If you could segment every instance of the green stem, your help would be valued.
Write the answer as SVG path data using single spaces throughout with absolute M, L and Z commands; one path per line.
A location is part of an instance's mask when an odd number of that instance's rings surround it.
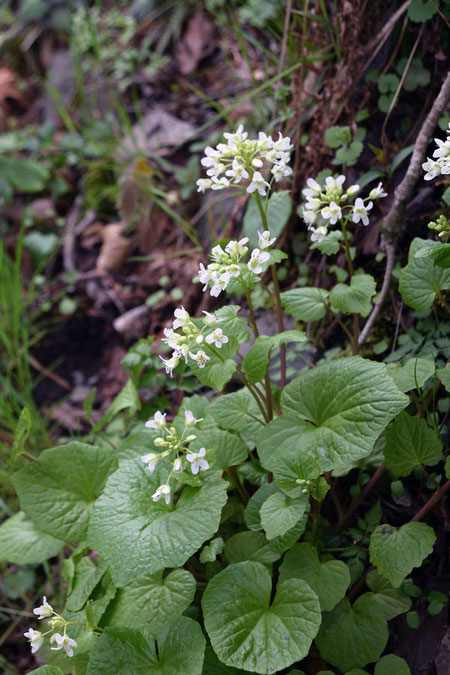
M 350 283 L 354 275 L 354 270 L 350 252 L 349 242 L 348 240 L 346 227 L 348 218 L 347 216 L 347 220 L 341 222 L 342 226 L 342 230 L 344 241 L 345 252 L 347 264 L 349 272 L 350 279 Z M 358 342 L 360 330 L 359 325 L 359 314 L 355 313 L 353 315 L 353 333 L 351 342 L 352 346 L 352 355 L 357 355 L 359 350 L 359 344 Z
M 283 313 L 281 304 L 279 284 L 276 269 L 276 265 L 272 263 L 271 268 L 272 278 L 274 286 L 275 302 L 275 306 L 277 317 L 278 326 L 280 333 L 284 331 Z M 282 391 L 286 383 L 286 350 L 285 345 L 280 345 L 280 388 Z M 261 202 L 261 198 L 256 191 L 254 195 L 259 211 L 264 230 L 269 231 L 266 214 Z

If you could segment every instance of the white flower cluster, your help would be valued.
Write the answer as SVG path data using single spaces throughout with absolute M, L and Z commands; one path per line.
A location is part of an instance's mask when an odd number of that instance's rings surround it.
M 207 348 L 213 346 L 219 349 L 228 342 L 228 338 L 220 327 L 214 327 L 221 321 L 212 313 L 204 311 L 203 327 L 199 330 L 190 317 L 189 313 L 182 307 L 174 311 L 175 319 L 171 328 L 164 329 L 165 338 L 161 339 L 173 350 L 171 357 L 167 359 L 160 357 L 166 367 L 166 373 L 171 376 L 182 358 L 188 363 L 188 356 L 197 363 L 198 368 L 204 368 L 210 357 L 201 346 L 205 344 Z M 205 334 L 210 328 L 215 328 L 212 332 Z M 175 332 L 179 327 L 182 332 Z
M 342 219 L 348 220 L 351 216 L 352 222 L 357 223 L 361 221 L 366 227 L 369 223 L 368 212 L 373 208 L 372 200 L 385 197 L 387 193 L 383 191 L 381 182 L 370 193 L 366 199 L 357 198 L 354 204 L 344 204 L 344 202 L 358 192 L 360 188 L 358 185 L 352 185 L 344 192 L 343 184 L 346 180 L 345 176 L 341 175 L 336 178 L 330 176 L 326 178 L 325 189 L 315 180 L 310 177 L 307 181 L 307 188 L 302 191 L 306 201 L 302 211 L 303 218 L 312 234 L 311 241 L 321 242 L 328 233 L 328 227 L 335 224 Z
M 49 622 L 50 630 L 44 633 L 30 628 L 23 635 L 29 640 L 32 654 L 37 652 L 44 642 L 45 636 L 51 633 L 50 644 L 57 645 L 50 648 L 54 651 L 64 650 L 69 657 L 72 657 L 74 653 L 73 649 L 78 646 L 75 640 L 69 637 L 66 632 L 66 628 L 69 623 L 58 614 L 54 610 L 47 600 L 46 596 L 43 596 L 43 601 L 42 605 L 34 609 L 33 613 L 41 620 L 49 618 L 53 616 L 54 618 Z M 54 633 L 53 631 L 58 628 L 64 630 L 62 635 L 58 632 Z
M 171 493 L 170 480 L 173 474 L 180 473 L 183 469 L 183 458 L 187 461 L 192 474 L 196 475 L 200 469 L 205 470 L 209 469 L 209 463 L 205 458 L 206 448 L 200 448 L 198 452 L 191 452 L 188 447 L 191 442 L 196 439 L 196 435 L 189 431 L 204 418 L 195 418 L 192 411 L 185 410 L 184 431 L 180 437 L 175 427 L 167 425 L 166 416 L 159 411 L 155 413 L 153 418 L 145 423 L 145 427 L 161 431 L 162 435 L 154 440 L 154 445 L 158 448 L 166 448 L 162 453 L 151 453 L 141 456 L 141 460 L 146 466 L 150 473 L 154 472 L 160 459 L 167 458 L 172 462 L 172 468 L 166 482 L 158 487 L 151 499 L 156 502 L 163 498 L 168 505 L 171 499 Z M 174 460 L 170 457 L 175 455 Z
M 232 278 L 242 278 L 241 262 L 248 250 L 247 244 L 249 239 L 246 237 L 238 241 L 234 240 L 229 242 L 224 249 L 219 245 L 215 246 L 211 251 L 211 255 L 213 262 L 208 265 L 206 269 L 201 262 L 198 274 L 199 280 L 204 285 L 203 289 L 204 293 L 209 287 L 211 296 L 217 297 L 221 292 L 225 290 Z M 247 267 L 249 271 L 258 276 L 263 271 L 262 264 L 268 261 L 270 257 L 268 250 L 277 239 L 271 237 L 270 231 L 258 232 L 259 241 L 258 246 L 251 252 Z
M 250 140 L 241 124 L 235 133 L 225 133 L 226 144 L 220 143 L 214 148 L 208 146 L 205 150 L 205 155 L 200 162 L 206 169 L 207 179 L 200 178 L 197 182 L 198 192 L 204 192 L 208 189 L 221 190 L 234 185 L 245 184 L 247 193 L 251 194 L 257 191 L 261 196 L 265 196 L 273 181 L 277 182 L 292 174 L 292 169 L 288 166 L 292 145 L 289 137 L 283 137 L 280 132 L 278 140 L 274 140 L 263 132 L 259 133 L 257 140 Z M 270 167 L 271 176 L 270 183 L 266 181 L 260 170 Z
M 445 141 L 436 138 L 435 141 L 438 146 L 433 153 L 433 158 L 427 158 L 427 161 L 421 166 L 426 173 L 424 177 L 425 180 L 431 180 L 440 175 L 450 175 L 450 122 L 446 131 L 447 137 Z

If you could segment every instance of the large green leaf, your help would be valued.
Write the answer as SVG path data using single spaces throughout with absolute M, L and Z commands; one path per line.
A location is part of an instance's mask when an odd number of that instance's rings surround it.
M 102 491 L 109 474 L 116 469 L 117 460 L 108 450 L 74 441 L 62 446 L 58 446 L 42 452 L 38 459 L 14 474 L 12 480 L 19 497 L 23 511 L 43 531 L 66 542 L 83 540 L 86 536 L 87 528 L 92 509 L 98 496 Z
M 246 387 L 238 391 L 218 397 L 211 405 L 208 412 L 213 416 L 217 424 L 224 429 L 237 432 L 246 439 L 254 439 L 264 426 L 264 422 L 259 409 L 252 395 Z
M 350 583 L 350 572 L 346 564 L 340 561 L 332 560 L 321 563 L 316 549 L 307 542 L 296 544 L 286 554 L 279 571 L 279 581 L 282 582 L 290 578 L 296 578 L 305 580 L 318 597 L 322 611 L 330 611 L 343 598 Z
M 213 537 L 219 526 L 221 511 L 227 499 L 226 490 L 228 484 L 217 476 L 216 472 L 205 477 L 202 487 L 185 487 L 175 505 L 167 506 L 163 500 L 156 502 L 152 501 L 152 495 L 164 479 L 157 470 L 151 475 L 140 462 L 126 461 L 108 481 L 104 493 L 96 503 L 89 530 L 89 540 L 91 547 L 101 551 L 109 563 L 114 581 L 119 586 L 123 586 L 145 574 L 153 573 L 165 567 L 178 567 L 183 565 L 189 557 L 195 553 L 205 541 Z
M 304 445 L 301 439 L 302 435 L 310 431 L 310 424 L 296 416 L 289 414 L 283 414 L 282 416 L 273 420 L 266 426 L 260 429 L 257 438 L 257 448 L 259 458 L 263 467 L 269 471 L 273 471 L 276 465 L 277 454 L 282 455 L 290 451 L 296 451 L 301 454 Z M 320 467 L 313 457 L 308 456 L 307 461 L 320 472 Z M 301 461 L 305 461 L 304 456 Z
M 371 591 L 365 594 L 373 598 L 379 605 L 384 612 L 386 620 L 390 620 L 401 614 L 405 613 L 410 609 L 412 602 L 410 597 L 399 589 L 394 588 L 386 577 L 382 576 L 376 570 L 372 570 L 367 574 L 366 582 Z
M 193 600 L 196 588 L 195 578 L 187 570 L 177 569 L 170 572 L 167 576 L 163 577 L 163 570 L 151 575 L 141 577 L 125 588 L 119 590 L 114 601 L 108 609 L 106 623 L 110 626 L 123 626 L 147 630 L 154 635 L 159 633 L 166 624 L 181 615 L 189 606 Z
M 273 336 L 259 336 L 254 343 L 244 358 L 242 364 L 242 369 L 245 373 L 249 382 L 254 383 L 259 382 L 264 376 L 269 365 L 271 350 L 289 342 L 303 342 L 307 339 L 304 331 L 290 330 Z
M 34 523 L 26 518 L 24 513 L 21 511 L 9 518 L 0 525 L 0 560 L 6 562 L 10 562 L 22 565 L 37 563 L 41 563 L 50 558 L 57 555 L 61 551 L 64 546 L 64 542 L 53 537 L 38 529 Z
M 367 317 L 372 307 L 371 298 L 376 294 L 376 281 L 371 275 L 361 274 L 352 277 L 350 285 L 339 283 L 332 289 L 329 298 L 333 309 L 343 313 L 357 313 Z
M 283 535 L 295 525 L 303 516 L 309 503 L 309 496 L 303 495 L 299 498 L 292 498 L 285 495 L 281 492 L 276 492 L 265 500 L 260 509 L 261 523 L 268 540 L 274 539 L 275 537 Z
M 415 238 L 412 242 L 410 248 L 407 266 L 401 269 L 399 289 L 405 303 L 413 308 L 417 310 L 425 310 L 430 308 L 433 304 L 437 293 L 441 291 L 450 289 L 450 269 L 445 269 L 436 265 L 434 261 L 431 257 L 417 254 L 427 248 L 431 249 L 434 247 L 441 246 L 440 242 Z
M 345 672 L 354 668 L 361 668 L 370 663 L 378 660 L 387 643 L 389 635 L 386 621 L 383 611 L 373 599 L 363 595 L 352 605 L 345 598 L 330 612 L 324 614 L 321 627 L 316 639 L 322 658 Z
M 406 361 L 403 366 L 396 364 L 387 364 L 387 370 L 389 375 L 394 381 L 399 390 L 403 392 L 407 392 L 422 386 L 429 378 L 435 374 L 435 362 L 433 358 L 417 357 Z
M 281 293 L 281 303 L 286 312 L 296 319 L 300 321 L 306 322 L 319 320 L 325 316 L 327 305 L 328 292 L 324 289 L 312 287 L 304 287 L 291 290 Z
M 288 437 L 287 429 L 283 429 L 283 442 L 280 447 L 276 442 L 276 434 L 270 441 L 272 450 L 281 453 L 287 447 L 295 447 L 318 463 L 321 471 L 329 471 L 369 455 L 376 440 L 387 425 L 409 402 L 408 397 L 401 393 L 388 376 L 384 365 L 356 357 L 350 357 L 321 365 L 289 383 L 281 396 L 281 405 L 284 413 L 291 418 L 298 418 L 298 432 Z M 267 431 L 277 424 L 276 420 L 268 425 Z M 262 465 L 268 466 L 261 457 Z M 269 449 L 266 445 L 265 452 L 266 456 Z
M 264 565 L 253 562 L 242 562 L 228 567 L 211 580 L 203 596 L 202 604 L 205 626 L 216 654 L 226 665 L 238 667 L 258 673 L 274 673 L 305 657 L 318 630 L 321 619 L 319 602 L 316 595 L 304 581 L 293 579 L 278 584 L 275 596 L 271 603 L 272 579 Z
M 73 580 L 71 587 L 71 591 L 67 598 L 66 602 L 65 609 L 69 611 L 77 611 L 82 609 L 107 570 L 107 566 L 105 562 L 101 560 L 96 565 L 90 557 L 83 557 L 75 566 Z
M 279 237 L 281 234 L 289 218 L 292 208 L 292 202 L 289 190 L 284 190 L 273 193 L 269 199 L 267 211 L 267 220 L 269 229 L 273 237 Z M 257 231 L 263 232 L 263 226 L 257 203 L 255 199 L 250 199 L 247 208 L 244 218 L 243 227 L 244 235 L 249 237 L 249 245 L 252 249 L 258 246 L 258 238 Z
M 420 566 L 425 558 L 432 552 L 436 536 L 432 528 L 425 523 L 409 522 L 398 529 L 387 524 L 379 525 L 371 535 L 369 549 L 371 563 L 376 566 L 380 574 L 387 577 L 394 587 L 398 587 L 404 578 L 416 567 Z
M 201 675 L 206 641 L 198 624 L 190 618 L 180 617 L 166 626 L 159 635 L 156 644 L 153 638 L 135 629 L 125 628 L 106 628 L 94 647 L 87 670 L 87 675 L 104 675 L 108 674 L 121 675 L 181 675 Z
M 442 459 L 442 442 L 434 430 L 430 428 L 424 419 L 415 417 L 402 412 L 386 432 L 386 443 L 383 451 L 388 469 L 397 476 L 408 476 L 415 467 L 423 465 L 433 466 Z

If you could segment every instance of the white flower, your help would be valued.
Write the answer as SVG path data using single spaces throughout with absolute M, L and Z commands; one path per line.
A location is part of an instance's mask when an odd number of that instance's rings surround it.
M 430 158 L 427 158 L 427 162 L 422 165 L 422 169 L 427 172 L 423 178 L 428 181 L 433 179 L 437 176 L 441 174 L 442 170 L 441 163 L 434 161 Z
M 36 616 L 37 615 L 40 620 L 50 617 L 53 613 L 53 609 L 51 605 L 47 602 L 47 600 L 46 596 L 43 596 L 43 598 L 42 605 L 34 609 L 33 612 Z
M 32 654 L 38 651 L 42 645 L 44 641 L 44 637 L 40 631 L 36 631 L 30 627 L 29 630 L 23 634 L 29 640 Z
M 74 655 L 73 648 L 77 647 L 76 641 L 66 635 L 61 635 L 60 633 L 56 633 L 51 636 L 50 641 L 53 644 L 57 643 L 57 646 L 50 649 L 53 650 L 64 650 L 70 658 Z
M 222 177 L 218 180 L 214 175 L 212 179 L 213 182 L 211 186 L 212 191 L 213 190 L 219 190 L 223 189 L 228 188 L 230 184 L 229 181 L 226 177 Z
M 231 278 L 236 278 L 240 276 L 240 271 L 241 273 L 240 266 L 237 264 L 232 264 L 228 266 L 227 265 L 226 272 L 230 277 Z
M 178 334 L 171 328 L 165 328 L 164 331 L 165 338 L 162 339 L 162 342 L 166 343 L 171 349 L 178 349 L 180 342 L 183 338 Z
M 267 230 L 263 232 L 262 233 L 258 231 L 257 232 L 259 240 L 258 244 L 259 248 L 263 250 L 270 247 L 276 240 L 276 237 L 272 238 L 271 237 L 270 231 Z
M 445 141 L 436 138 L 435 141 L 438 147 L 433 153 L 433 158 L 445 158 L 450 156 L 450 138 Z
M 311 227 L 315 222 L 317 217 L 317 213 L 313 211 L 308 211 L 303 208 L 302 211 L 302 216 L 305 222 L 307 223 L 308 227 Z
M 181 459 L 177 457 L 174 461 L 173 464 L 173 471 L 176 473 L 178 473 L 182 471 L 182 463 Z
M 232 168 L 226 171 L 226 175 L 234 178 L 234 184 L 238 184 L 241 180 L 250 177 L 244 166 L 238 162 L 237 158 L 233 159 Z
M 252 251 L 250 260 L 247 265 L 248 269 L 256 274 L 260 274 L 262 271 L 262 266 L 261 268 L 262 263 L 266 262 L 270 258 L 270 254 L 265 251 L 262 252 L 257 248 Z
M 271 136 L 267 136 L 264 132 L 259 132 L 258 137 L 259 150 L 263 152 L 269 150 L 274 147 L 273 146 L 274 142 Z
M 353 211 L 352 220 L 354 223 L 358 223 L 361 220 L 366 227 L 369 223 L 369 219 L 367 214 L 369 210 L 373 207 L 373 203 L 371 200 L 366 206 L 361 198 L 357 198 L 354 207 Z
M 328 234 L 326 226 L 319 226 L 316 228 L 311 228 L 312 233 L 311 237 L 311 241 L 320 243 L 325 237 Z
M 185 310 L 183 306 L 181 308 L 177 308 L 174 313 L 175 319 L 173 323 L 173 328 L 175 329 L 179 327 L 185 327 L 189 321 L 190 317 L 189 313 Z
M 198 186 L 197 192 L 199 192 L 203 193 L 212 186 L 212 181 L 209 179 L 203 179 L 201 178 L 196 181 L 197 188 Z
M 307 181 L 308 188 L 302 191 L 303 195 L 308 199 L 313 198 L 319 198 L 322 193 L 322 189 L 319 183 L 310 177 Z
M 258 158 L 254 158 L 252 161 L 252 167 L 258 169 L 263 167 L 263 162 L 262 160 Z
M 153 473 L 155 469 L 159 459 L 159 455 L 154 453 L 150 453 L 145 455 L 141 456 L 141 461 L 147 464 L 147 468 L 150 473 Z
M 261 196 L 265 196 L 267 192 L 266 188 L 270 187 L 268 182 L 264 180 L 263 177 L 259 171 L 255 171 L 253 175 L 251 183 L 247 186 L 247 193 L 251 194 L 257 190 Z
M 203 350 L 199 350 L 196 354 L 189 352 L 189 356 L 190 355 L 192 359 L 196 361 L 198 367 L 202 369 L 206 366 L 207 361 L 211 360 L 210 359 Z
M 337 189 L 341 189 L 342 186 L 346 179 L 344 175 L 341 175 L 336 178 L 329 176 L 326 179 L 326 187 L 329 189 L 333 190 Z
M 206 343 L 210 344 L 214 343 L 216 348 L 221 348 L 222 344 L 226 344 L 228 342 L 228 338 L 223 332 L 221 328 L 216 328 L 213 332 L 206 337 Z
M 308 211 L 319 211 L 323 202 L 318 198 L 309 198 L 305 206 Z
M 213 273 L 212 278 L 214 283 L 210 291 L 210 295 L 217 298 L 219 294 L 226 289 L 230 280 L 230 275 L 226 272 L 219 277 L 217 273 Z
M 203 285 L 204 283 L 203 292 L 204 290 L 205 292 L 208 287 L 209 281 L 211 280 L 211 276 L 212 272 L 207 268 L 204 267 L 203 263 L 200 263 L 200 267 L 198 271 L 199 282 L 200 281 Z
M 223 176 L 219 181 L 217 177 L 224 171 L 226 167 L 223 163 L 216 163 L 211 166 L 205 173 L 212 178 L 212 182 L 211 187 L 213 189 L 222 189 L 223 187 L 227 187 L 229 183 L 227 179 Z M 228 184 L 221 187 L 214 187 L 214 184 L 220 183 L 224 181 Z
M 189 345 L 186 343 L 177 346 L 172 355 L 172 357 L 179 358 L 177 359 L 183 358 L 187 364 L 187 358 L 189 351 Z
M 356 184 L 350 186 L 349 187 L 346 192 L 348 196 L 350 196 L 357 193 L 360 189 L 360 186 Z M 380 184 L 381 186 L 381 183 Z
M 201 447 L 198 453 L 188 453 L 186 456 L 187 461 L 191 462 L 191 470 L 193 474 L 197 474 L 199 471 L 199 469 L 206 470 L 210 467 L 206 459 L 203 459 L 206 454 L 206 449 Z
M 216 245 L 211 251 L 211 257 L 217 262 L 221 262 L 228 259 L 227 255 L 220 245 Z
M 330 224 L 334 224 L 342 217 L 342 213 L 340 208 L 333 200 L 330 204 L 321 210 L 321 214 L 323 218 L 330 221 Z
M 206 312 L 208 311 L 204 311 L 202 312 L 206 315 L 204 321 L 206 326 L 210 327 L 216 324 L 216 323 L 220 323 L 221 320 L 217 319 L 217 317 L 212 313 Z
M 292 174 L 292 169 L 284 163 L 278 163 L 273 166 L 271 172 L 274 177 L 276 182 L 278 182 L 284 177 L 286 177 Z
M 194 414 L 190 410 L 186 410 L 185 413 L 185 427 L 191 427 L 204 420 L 202 419 L 204 418 L 195 418 Z
M 241 123 L 235 133 L 224 133 L 224 137 L 227 139 L 229 147 L 236 149 L 237 143 L 241 142 L 247 139 L 248 133 L 243 131 L 244 127 Z
M 168 359 L 164 359 L 164 358 L 160 356 L 160 358 L 163 362 L 166 370 L 166 373 L 170 376 L 172 376 L 173 372 L 173 371 L 177 366 L 179 362 L 179 357 L 176 352 L 172 357 Z
M 293 147 L 290 137 L 283 137 L 281 133 L 279 131 L 279 136 L 278 140 L 273 143 L 273 148 L 279 152 L 286 152 L 290 151 Z
M 152 500 L 155 502 L 159 501 L 163 496 L 166 503 L 167 504 L 171 503 L 170 502 L 170 491 L 171 493 L 170 486 L 167 484 L 163 484 L 165 485 L 160 485 L 152 496 Z
M 238 241 L 232 240 L 226 245 L 225 250 L 228 254 L 238 257 L 242 257 L 246 253 L 248 249 L 246 245 L 249 240 L 247 236 Z
M 376 188 L 373 188 L 369 194 L 369 199 L 373 199 L 382 198 L 387 196 L 387 192 L 384 192 L 383 187 L 381 182 L 380 181 Z
M 166 413 L 162 414 L 160 411 L 156 411 L 154 415 L 153 420 L 150 420 L 145 423 L 145 427 L 148 428 L 157 429 L 161 429 L 165 427 L 166 425 Z

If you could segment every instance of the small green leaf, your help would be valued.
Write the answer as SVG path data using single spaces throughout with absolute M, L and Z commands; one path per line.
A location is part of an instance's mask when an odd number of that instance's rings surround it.
M 368 664 L 378 660 L 387 643 L 389 635 L 383 611 L 373 599 L 366 596 L 360 596 L 352 606 L 345 598 L 330 612 L 324 614 L 321 627 L 316 638 L 321 657 L 344 672 L 355 668 L 361 668 Z
M 49 177 L 49 170 L 41 163 L 23 159 L 1 156 L 0 159 L 0 172 L 7 180 L 11 182 L 14 187 L 24 192 L 39 192 L 43 190 Z
M 296 544 L 286 554 L 279 571 L 279 583 L 291 578 L 297 578 L 305 580 L 318 597 L 322 611 L 331 611 L 344 596 L 350 583 L 350 573 L 346 564 L 336 559 L 321 563 L 316 549 L 307 542 Z
M 293 579 L 278 584 L 275 596 L 271 603 L 272 580 L 264 565 L 252 562 L 242 562 L 228 567 L 211 580 L 203 596 L 202 603 L 205 625 L 213 647 L 220 660 L 226 664 L 259 673 L 275 673 L 304 658 L 307 654 L 319 627 L 321 618 L 318 598 L 304 581 Z
M 165 567 L 179 567 L 217 532 L 220 521 L 221 510 L 227 499 L 226 491 L 228 483 L 218 478 L 216 472 L 206 473 L 201 488 L 185 486 L 175 506 L 168 507 L 163 501 L 153 502 L 152 497 L 158 486 L 166 480 L 168 474 L 162 469 L 150 474 L 140 462 L 130 460 L 123 462 L 119 469 L 109 478 L 103 494 L 97 501 L 92 516 L 89 531 L 89 540 L 91 547 L 102 552 L 109 564 L 114 581 L 119 586 L 124 586 L 143 575 L 153 573 Z
M 218 555 L 222 552 L 224 546 L 224 542 L 221 537 L 217 537 L 212 540 L 208 545 L 204 546 L 199 556 L 200 562 L 204 563 L 208 562 L 212 562 L 216 560 Z
M 414 567 L 419 567 L 427 556 L 432 552 L 436 536 L 432 528 L 424 523 L 414 522 L 409 522 L 398 529 L 387 524 L 378 526 L 371 535 L 369 549 L 371 563 L 376 566 L 380 574 L 387 577 L 394 587 L 398 587 L 404 578 L 411 572 Z
M 117 460 L 108 450 L 74 441 L 63 446 L 59 446 L 43 451 L 38 459 L 14 474 L 12 480 L 25 514 L 45 532 L 66 542 L 83 540 L 86 536 L 91 511 L 98 496 L 102 491 L 108 475 L 116 469 Z
M 410 668 L 404 659 L 394 654 L 389 654 L 382 657 L 375 666 L 374 675 L 411 675 Z
M 48 259 L 51 254 L 55 251 L 60 242 L 60 238 L 54 233 L 41 232 L 37 230 L 35 230 L 26 234 L 23 240 L 24 246 L 31 256 L 35 265 L 41 264 Z
M 261 336 L 257 337 L 254 343 L 244 358 L 242 364 L 242 369 L 245 373 L 249 382 L 252 384 L 260 381 L 264 376 L 269 365 L 271 350 L 289 342 L 303 342 L 307 339 L 305 333 L 301 331 L 290 330 L 273 336 Z
M 263 532 L 250 532 L 246 531 L 237 533 L 231 537 L 225 542 L 224 553 L 229 564 L 239 563 L 245 561 L 251 561 L 269 565 L 279 559 L 281 554 L 272 550 Z
M 41 563 L 48 559 L 57 555 L 64 548 L 64 542 L 57 539 L 39 530 L 33 522 L 27 519 L 24 513 L 21 511 L 4 521 L 0 526 L 0 560 L 6 562 L 15 563 L 19 565 L 23 565 L 37 563 Z
M 301 481 L 309 480 L 318 478 L 321 471 L 319 465 L 313 456 L 301 453 L 297 447 L 293 446 L 289 448 L 286 447 L 283 452 L 277 452 L 271 465 L 276 483 L 283 492 L 292 497 L 300 497 L 305 486 Z
M 364 147 L 362 142 L 358 140 L 353 140 L 348 147 L 342 147 L 337 150 L 335 157 L 332 164 L 338 165 L 342 165 L 353 166 L 356 162 L 362 152 Z
M 131 378 L 130 378 L 122 389 L 112 402 L 106 411 L 101 421 L 94 426 L 94 432 L 98 432 L 102 428 L 116 415 L 123 410 L 128 410 L 130 416 L 133 416 L 140 409 L 141 405 L 137 389 Z
M 392 92 L 393 93 L 395 92 L 398 86 L 399 82 L 399 78 L 394 74 L 385 74 L 379 78 L 378 83 L 378 88 L 380 92 L 384 94 Z
M 74 572 L 73 583 L 70 593 L 67 598 L 65 608 L 69 611 L 77 611 L 82 609 L 90 597 L 95 588 L 102 578 L 107 569 L 106 563 L 101 560 L 96 565 L 90 557 L 83 557 L 80 561 L 76 563 Z
M 425 420 L 402 412 L 386 432 L 386 443 L 383 451 L 388 469 L 396 476 L 408 476 L 414 468 L 421 465 L 434 466 L 442 459 L 442 442 L 434 430 L 430 428 Z
M 408 16 L 411 21 L 423 23 L 433 17 L 437 13 L 436 4 L 439 8 L 439 0 L 434 0 L 434 4 L 428 0 L 412 0 L 408 7 Z
M 406 614 L 406 620 L 408 627 L 412 629 L 416 629 L 419 627 L 420 623 L 420 619 L 419 615 L 417 611 L 411 611 Z
M 332 290 L 330 294 L 330 302 L 334 310 L 344 313 L 357 313 L 366 316 L 370 313 L 372 307 L 371 298 L 376 294 L 376 284 L 375 280 L 371 275 L 361 274 L 352 277 L 350 285 L 338 283 Z
M 327 234 L 321 242 L 316 242 L 310 246 L 311 249 L 318 249 L 322 253 L 327 255 L 331 255 L 335 254 L 339 251 L 340 247 L 340 241 L 343 237 L 342 232 L 337 230 L 333 230 Z
M 156 644 L 153 638 L 146 636 L 136 629 L 124 628 L 112 628 L 108 627 L 95 644 L 87 669 L 87 675 L 104 675 L 111 672 L 115 675 L 129 675 L 141 673 L 147 675 L 181 675 L 201 675 L 206 641 L 198 624 L 190 618 L 180 617 L 166 626 L 159 635 Z
M 376 601 L 384 613 L 386 620 L 390 620 L 401 614 L 405 613 L 410 609 L 412 602 L 408 595 L 401 590 L 393 587 L 388 579 L 380 574 L 375 570 L 371 570 L 367 575 L 366 582 L 371 591 L 365 594 L 369 596 Z
M 325 132 L 325 141 L 328 146 L 333 149 L 339 148 L 342 144 L 347 146 L 351 141 L 351 134 L 350 127 L 346 126 L 332 126 L 327 128 Z
M 194 599 L 196 584 L 194 577 L 188 571 L 181 569 L 176 569 L 163 577 L 163 570 L 150 575 L 141 577 L 123 589 L 119 589 L 115 599 L 108 609 L 105 623 L 109 626 L 136 628 L 148 631 L 154 635 L 158 634 L 166 624 L 180 616 L 187 609 Z
M 14 436 L 12 452 L 12 460 L 15 461 L 24 450 L 24 445 L 29 436 L 31 429 L 31 417 L 28 408 L 24 408 L 21 412 L 17 425 Z
M 401 271 L 399 289 L 405 303 L 414 309 L 419 310 L 425 310 L 430 308 L 433 304 L 437 294 L 441 291 L 450 289 L 450 269 L 445 269 L 437 266 L 429 256 L 417 255 L 417 253 L 422 252 L 426 249 L 430 249 L 441 246 L 440 242 L 415 238 L 411 243 L 408 260 L 408 264 Z
M 280 492 L 277 492 L 272 495 L 262 504 L 260 512 L 262 528 L 265 530 L 268 541 L 284 534 L 293 527 L 301 519 L 304 514 L 309 502 L 308 498 L 305 494 L 300 498 L 293 499 Z
M 328 290 L 312 287 L 305 287 L 290 290 L 281 294 L 281 303 L 286 312 L 298 320 L 306 322 L 319 320 L 325 316 L 327 306 Z
M 389 375 L 394 381 L 399 390 L 403 392 L 407 392 L 423 386 L 428 379 L 435 374 L 435 362 L 433 358 L 419 357 L 408 359 L 403 366 L 396 364 L 387 364 L 387 371 Z
M 268 202 L 267 215 L 267 221 L 272 237 L 279 237 L 283 231 L 288 220 L 292 209 L 292 202 L 289 190 L 284 190 L 273 193 Z M 262 232 L 264 228 L 262 224 L 258 206 L 255 199 L 250 199 L 247 208 L 244 218 L 243 225 L 244 235 L 249 237 L 249 245 L 252 249 L 258 246 L 258 238 L 257 231 Z
M 222 346 L 218 354 L 213 353 L 206 349 L 207 354 L 210 358 L 205 367 L 201 368 L 192 360 L 190 360 L 190 366 L 193 373 L 202 384 L 218 391 L 222 391 L 225 385 L 231 378 L 237 367 L 236 363 L 232 358 L 239 348 L 239 343 L 236 337 L 231 336 L 226 344 Z

